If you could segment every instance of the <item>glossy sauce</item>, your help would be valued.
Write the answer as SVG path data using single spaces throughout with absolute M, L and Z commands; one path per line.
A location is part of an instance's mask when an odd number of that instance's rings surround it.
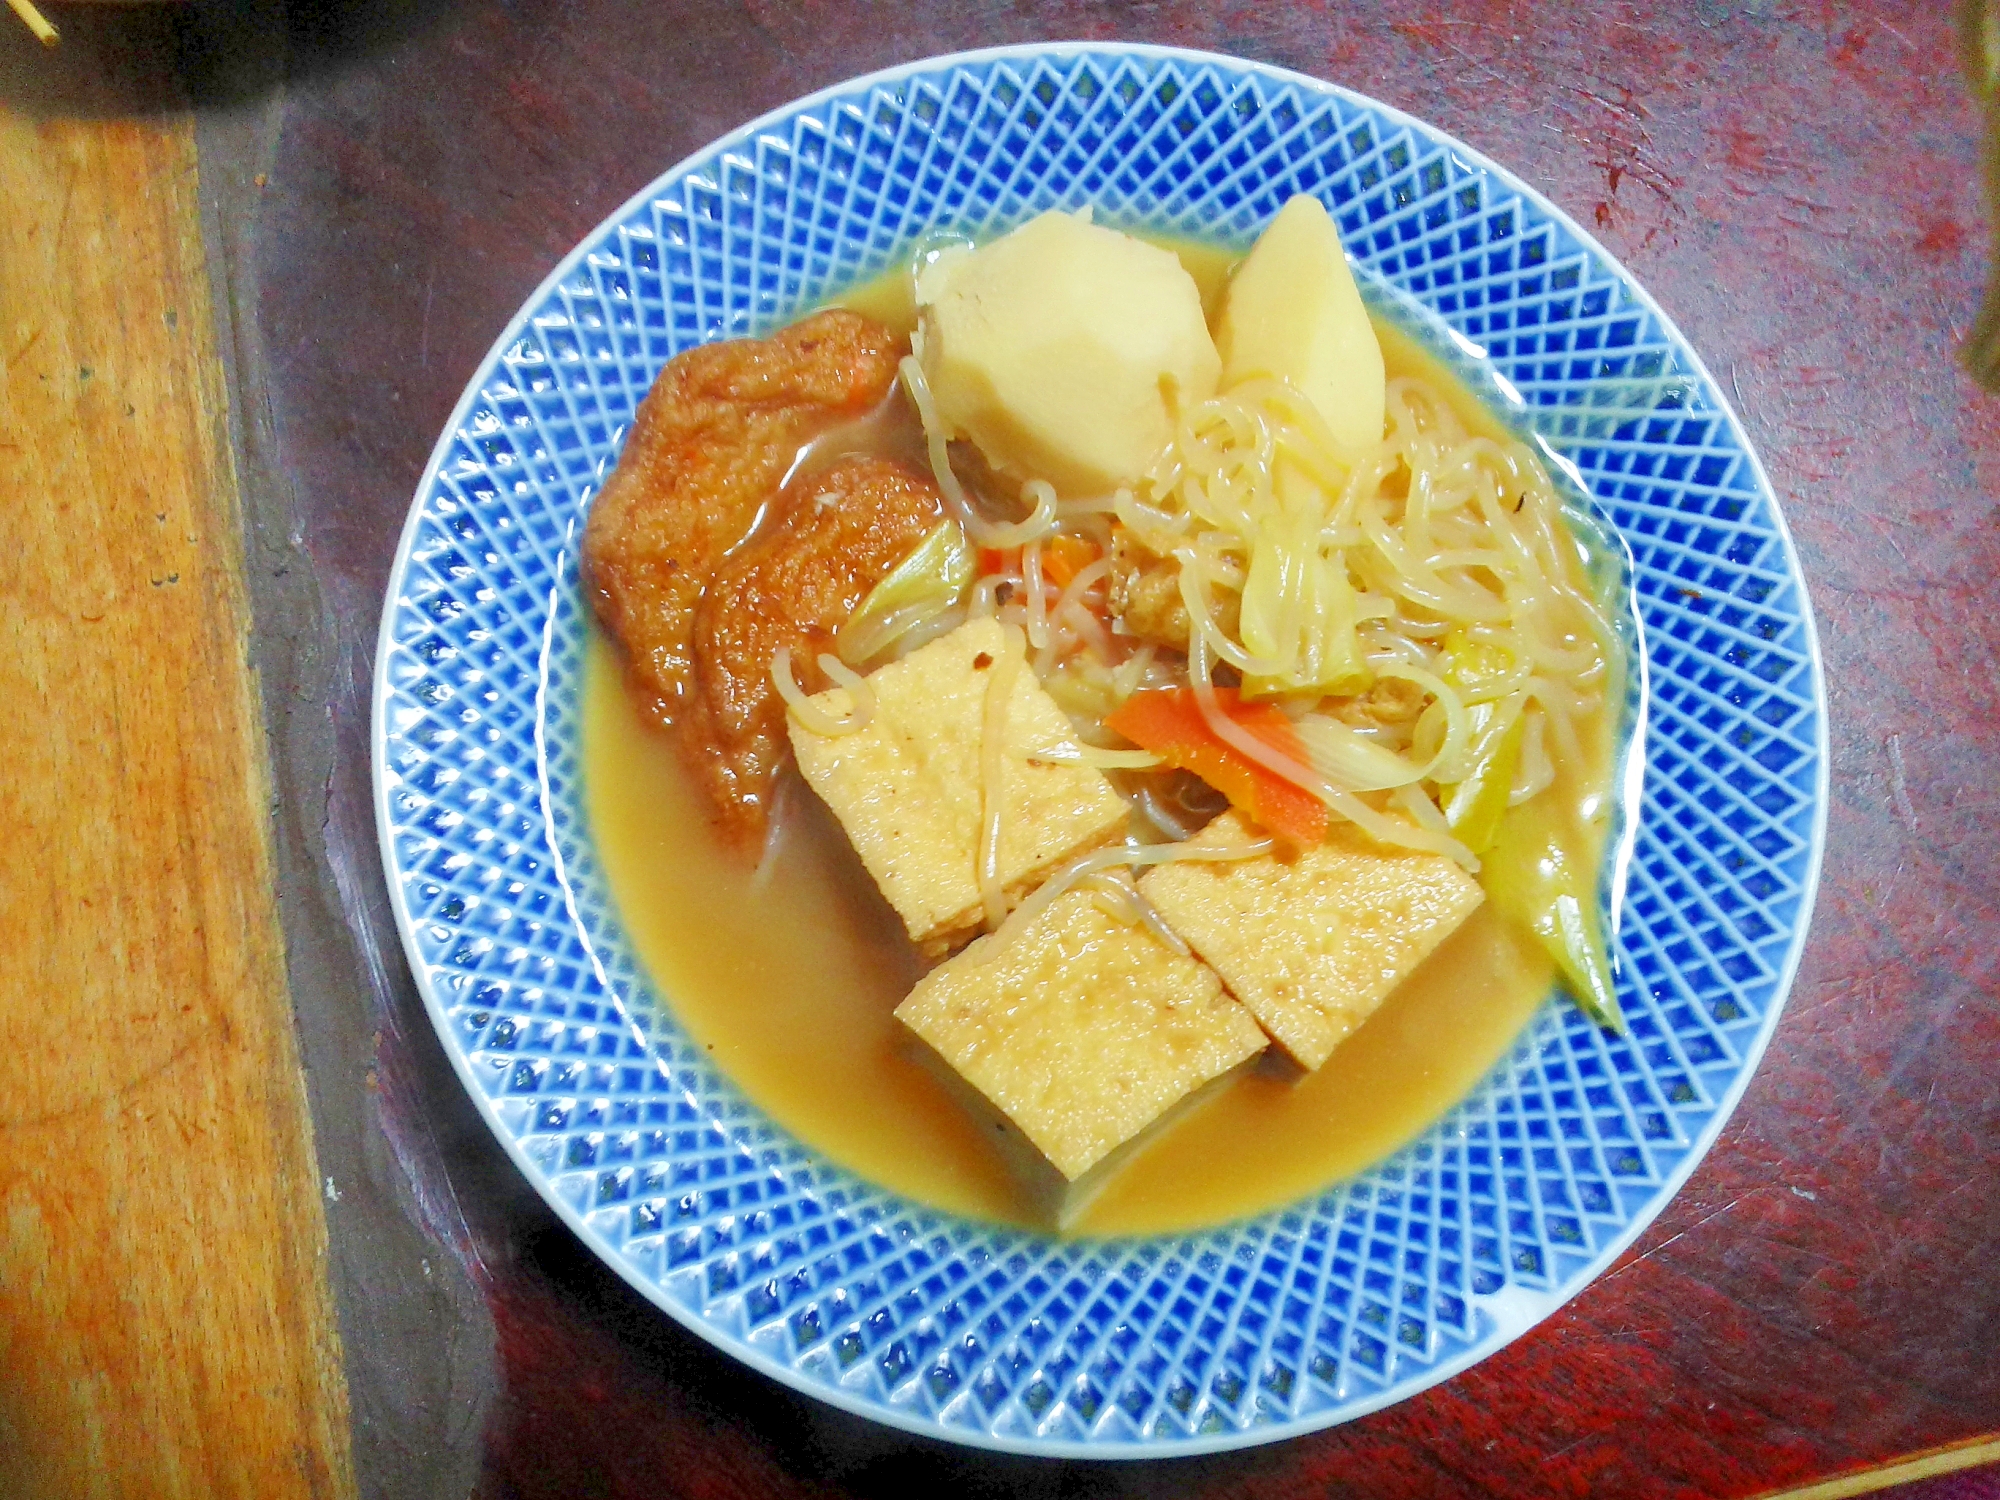
M 1019 1140 L 964 1104 L 920 1043 L 891 1014 L 922 970 L 915 952 L 829 813 L 789 771 L 781 847 L 761 883 L 745 860 L 720 847 L 671 741 L 647 724 L 630 700 L 612 647 L 594 637 L 585 680 L 586 791 L 595 840 L 625 925 L 655 983 L 688 1031 L 763 1110 L 804 1141 L 861 1176 L 940 1208 L 977 1217 L 1047 1228 L 1048 1168 L 1024 1170 Z M 1071 1227 L 1078 1234 L 1162 1233 L 1216 1224 L 1293 1201 L 1367 1167 L 1415 1137 L 1466 1094 L 1507 1050 L 1550 991 L 1552 966 L 1537 945 L 1509 930 L 1486 903 L 1316 1073 L 1295 1079 L 1276 1067 L 1251 1068 L 1172 1120 L 1115 1173 Z M 1449 394 L 1474 430 L 1498 433 L 1497 423 L 1403 335 L 1380 328 L 1389 374 L 1418 373 Z M 1572 808 L 1605 781 L 1611 750 L 1606 724 L 1585 732 L 1588 775 L 1560 777 L 1550 793 Z M 842 303 L 905 328 L 913 321 L 907 292 L 886 281 L 851 293 Z M 1230 257 L 1203 247 L 1179 248 L 1209 300 L 1226 275 Z

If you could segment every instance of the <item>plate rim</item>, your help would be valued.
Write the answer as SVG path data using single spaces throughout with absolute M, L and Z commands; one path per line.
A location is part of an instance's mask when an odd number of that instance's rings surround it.
M 1532 1331 L 1596 1282 L 1671 1205 L 1733 1118 L 1784 1016 L 1810 934 L 1824 860 L 1830 801 L 1830 708 L 1816 617 L 1795 540 L 1774 485 L 1737 412 L 1696 348 L 1633 273 L 1572 217 L 1532 185 L 1450 132 L 1353 88 L 1273 63 L 1209 50 L 1150 43 L 1073 39 L 1008 44 L 932 55 L 844 78 L 782 103 L 702 144 L 661 171 L 594 223 L 528 294 L 475 365 L 420 472 L 389 569 L 373 662 L 369 735 L 372 802 L 385 884 L 406 964 L 453 1072 L 498 1144 L 542 1200 L 596 1257 L 643 1297 L 714 1348 L 799 1393 L 856 1416 L 922 1437 L 975 1449 L 1036 1457 L 1117 1462 L 1193 1456 L 1266 1446 L 1345 1424 L 1421 1395 L 1492 1356 Z M 484 384 L 480 378 L 525 331 L 535 310 L 586 259 L 597 239 L 707 160 L 754 138 L 760 131 L 830 100 L 925 74 L 984 64 L 1091 56 L 1139 57 L 1247 72 L 1324 96 L 1330 95 L 1440 140 L 1464 161 L 1535 207 L 1602 260 L 1687 359 L 1741 448 L 1760 496 L 1767 496 L 1774 530 L 1795 589 L 1816 718 L 1813 816 L 1792 939 L 1773 985 L 1768 1017 L 1744 1050 L 1741 1070 L 1648 1205 L 1563 1287 L 1546 1292 L 1513 1288 L 1524 1316 L 1494 1320 L 1493 1331 L 1454 1357 L 1365 1397 L 1289 1421 L 1207 1435 L 1117 1442 L 1012 1436 L 945 1425 L 807 1376 L 745 1340 L 736 1339 L 666 1296 L 623 1257 L 610 1253 L 504 1126 L 450 1030 L 448 1014 L 429 976 L 403 886 L 390 828 L 387 705 L 398 597 L 417 540 L 426 499 Z M 538 811 L 554 851 L 543 714 L 535 715 Z M 538 701 L 547 683 L 553 608 L 537 649 Z M 1207 1230 L 1119 1239 L 1172 1243 Z M 569 918 L 580 927 L 568 878 L 561 881 Z M 579 523 L 571 518 L 565 546 Z

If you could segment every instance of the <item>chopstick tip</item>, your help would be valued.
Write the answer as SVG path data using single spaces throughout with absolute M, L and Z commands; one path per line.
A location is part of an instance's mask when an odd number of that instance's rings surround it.
M 53 48 L 60 43 L 60 33 L 39 10 L 32 0 L 9 0 L 10 6 L 35 37 L 44 47 Z

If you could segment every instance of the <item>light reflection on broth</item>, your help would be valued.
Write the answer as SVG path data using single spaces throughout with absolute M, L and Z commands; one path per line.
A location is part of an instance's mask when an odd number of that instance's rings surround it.
M 1046 1228 L 1045 1198 L 1019 1169 L 1022 1146 L 986 1114 L 966 1109 L 892 1012 L 921 972 L 920 962 L 831 816 L 793 775 L 787 779 L 782 850 L 761 887 L 747 861 L 721 846 L 671 741 L 644 720 L 627 693 L 613 649 L 593 631 L 584 696 L 586 791 L 594 838 L 628 935 L 683 1026 L 759 1107 L 798 1137 L 860 1176 L 939 1208 L 976 1217 Z M 1242 1074 L 1145 1141 L 1071 1227 L 1083 1234 L 1161 1233 L 1195 1228 L 1266 1211 L 1368 1167 L 1423 1131 L 1472 1088 L 1508 1049 L 1549 991 L 1552 968 L 1541 948 L 1510 929 L 1485 904 L 1315 1073 L 1296 1080 L 1269 1066 Z M 1497 436 L 1502 428 L 1404 334 L 1377 324 L 1389 374 L 1418 374 L 1449 396 L 1471 429 Z M 1603 715 L 1585 734 L 1588 775 L 1566 772 L 1546 794 L 1569 810 L 1606 783 L 1612 748 Z M 914 320 L 904 277 L 857 289 L 839 301 L 902 330 Z M 1231 257 L 1205 247 L 1175 246 L 1209 302 L 1226 277 Z

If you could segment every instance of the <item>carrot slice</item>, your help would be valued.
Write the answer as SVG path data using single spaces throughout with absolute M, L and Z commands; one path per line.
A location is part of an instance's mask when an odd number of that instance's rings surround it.
M 1107 726 L 1177 769 L 1190 771 L 1228 798 L 1230 802 L 1282 842 L 1304 848 L 1325 840 L 1328 810 L 1307 790 L 1267 769 L 1216 734 L 1204 716 L 1192 688 L 1166 688 L 1135 693 L 1106 718 Z M 1288 718 L 1271 703 L 1244 703 L 1235 688 L 1215 689 L 1223 713 L 1250 735 L 1277 752 L 1305 765 L 1307 756 Z
M 1042 548 L 1042 570 L 1045 580 L 1059 591 L 1067 588 L 1078 572 L 1097 560 L 1100 555 L 1098 547 L 1086 539 L 1065 534 L 1059 534 L 1047 539 Z

